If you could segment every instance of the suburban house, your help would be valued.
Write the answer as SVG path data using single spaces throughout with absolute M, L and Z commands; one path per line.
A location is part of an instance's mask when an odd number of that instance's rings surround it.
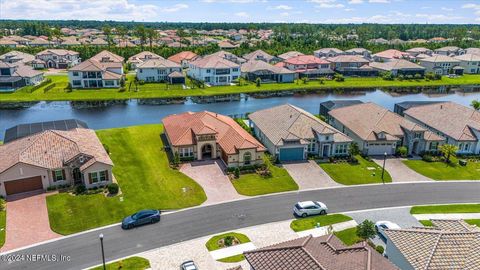
M 112 182 L 112 168 L 113 164 L 107 152 L 93 130 L 84 127 L 74 120 L 29 124 L 29 128 L 17 126 L 7 130 L 10 134 L 4 145 L 0 145 L 0 191 L 0 195 L 4 196 L 36 190 L 45 190 L 51 186 L 82 184 L 89 188 L 96 186 L 103 186 Z M 25 134 L 24 130 L 29 130 L 29 134 Z
M 346 76 L 374 76 L 378 75 L 378 71 L 369 67 L 369 61 L 362 57 L 357 55 L 339 55 L 339 56 L 328 58 L 327 59 L 331 64 L 332 69 Z
M 99 62 L 107 62 L 122 63 L 123 65 L 124 59 L 124 58 L 120 56 L 106 50 L 103 50 L 91 58 L 91 59 L 95 60 Z
M 68 72 L 69 82 L 72 88 L 117 88 L 121 86 L 121 81 L 123 77 L 123 60 L 118 62 L 119 58 L 113 58 L 105 54 L 105 55 L 97 57 L 93 57 L 69 69 Z
M 80 63 L 81 59 L 79 53 L 74 51 L 62 49 L 48 49 L 40 52 L 35 55 L 36 59 L 42 61 L 44 64 L 44 68 L 65 69 L 69 68 L 76 65 Z
M 366 155 L 384 155 L 382 154 L 392 155 L 396 153 L 396 148 L 400 146 L 405 146 L 408 150 L 408 154 L 420 154 L 426 151 L 437 151 L 440 144 L 444 142 L 444 138 L 428 130 L 420 125 L 386 109 L 374 103 L 369 102 L 335 109 L 329 112 L 331 119 L 330 123 L 336 128 L 350 137 L 359 145 L 359 149 Z
M 12 64 L 7 62 L 0 62 L 0 92 L 9 91 L 13 91 L 18 88 L 30 85 L 35 85 L 41 83 L 44 79 L 44 73 L 40 71 L 35 70 L 30 67 L 17 62 Z
M 480 74 L 480 54 L 463 54 L 461 55 L 453 57 L 455 58 L 455 59 L 460 61 L 460 66 L 464 69 L 464 73 L 469 74 Z
M 443 55 L 434 55 L 434 56 L 422 59 L 419 59 L 419 64 L 426 68 L 426 72 L 432 72 L 436 74 L 442 75 L 446 75 L 454 73 L 454 74 L 461 75 L 463 74 L 463 69 L 460 65 L 461 61 L 449 56 Z
M 287 83 L 295 81 L 295 72 L 285 68 L 272 65 L 262 60 L 253 59 L 241 65 L 241 71 L 242 77 L 246 78 L 247 80 L 254 81 L 258 78 L 263 82 L 276 82 Z
M 189 63 L 189 68 L 187 72 L 188 76 L 196 80 L 202 81 L 208 84 L 213 85 L 228 85 L 239 78 L 241 74 L 240 65 L 217 55 L 209 55 L 202 58 L 196 60 Z
M 314 56 L 320 58 L 325 58 L 334 57 L 340 55 L 344 53 L 342 50 L 335 48 L 324 48 L 314 51 Z
M 289 104 L 285 104 L 271 108 L 257 111 L 249 115 L 252 127 L 257 138 L 263 143 L 270 153 L 280 161 L 297 161 L 306 160 L 309 155 L 325 158 L 332 156 L 343 156 L 348 155 L 348 147 L 352 140 L 347 136 L 311 114 L 299 108 Z
M 440 103 L 444 103 L 446 101 L 403 101 L 405 102 L 396 103 L 394 106 L 394 112 L 400 115 L 401 116 L 405 116 L 404 113 L 407 110 L 414 107 L 427 105 Z
M 181 52 L 176 54 L 169 57 L 168 60 L 169 60 L 181 65 L 183 69 L 184 68 L 187 68 L 190 62 L 195 60 L 200 57 L 195 53 L 190 51 L 183 51 Z
M 478 154 L 480 151 L 480 112 L 468 107 L 452 102 L 429 104 L 422 106 L 417 106 L 410 108 L 404 112 L 405 117 L 410 120 L 417 123 L 430 130 L 430 131 L 446 138 L 446 143 L 455 145 L 459 148 L 458 153 L 467 154 Z
M 480 55 L 480 48 L 467 48 L 466 50 L 465 48 L 465 53 L 468 54 L 473 54 Z
M 425 73 L 425 67 L 419 65 L 404 59 L 398 59 L 385 62 L 374 62 L 370 63 L 370 67 L 381 72 L 390 72 L 394 76 L 402 75 L 406 76 L 411 75 L 411 76 L 420 75 L 423 77 Z
M 129 68 L 133 70 L 137 68 L 137 66 L 143 63 L 148 60 L 153 59 L 165 59 L 162 57 L 152 52 L 147 51 L 143 51 L 128 58 L 127 63 L 128 64 L 132 67 Z
M 316 57 L 312 55 L 298 55 L 300 56 L 293 57 L 288 59 L 283 62 L 280 62 L 274 65 L 281 67 L 284 67 L 288 69 L 297 73 L 298 77 L 303 77 L 314 78 L 328 75 L 332 75 L 334 72 L 331 68 L 331 63 L 327 60 Z
M 382 51 L 377 53 L 373 55 L 373 60 L 376 62 L 386 62 L 398 59 L 409 59 L 412 57 L 408 53 L 393 49 L 387 49 L 389 50 Z
M 448 46 L 444 47 L 434 50 L 435 54 L 437 54 L 447 56 L 456 56 L 461 55 L 465 53 L 465 50 L 461 48 L 454 46 Z
M 427 48 L 421 47 L 414 47 L 416 48 L 412 48 L 405 51 L 411 55 L 411 56 L 416 57 L 421 54 L 430 55 L 430 57 L 433 53 L 433 51 Z
M 196 160 L 215 159 L 219 158 L 224 161 L 227 167 L 239 167 L 259 164 L 263 164 L 263 155 L 266 149 L 258 141 L 231 118 L 226 116 L 211 112 L 206 111 L 202 112 L 187 112 L 180 114 L 176 114 L 165 117 L 162 121 L 164 126 L 164 133 L 169 146 L 173 155 L 178 154 L 181 160 Z
M 254 60 L 260 60 L 268 63 L 277 62 L 279 59 L 276 57 L 267 53 L 262 50 L 256 50 L 256 51 L 243 55 L 243 58 L 247 60 L 247 61 Z
M 344 51 L 344 54 L 347 55 L 355 55 L 363 57 L 367 59 L 370 59 L 371 57 L 371 51 L 368 50 L 364 48 L 354 48 Z
M 137 69 L 137 78 L 146 82 L 167 82 L 172 84 L 177 83 L 185 84 L 185 78 L 182 72 L 182 67 L 178 64 L 172 61 L 162 58 L 155 59 L 150 59 L 138 64 Z M 169 76 L 172 74 L 173 72 L 175 76 Z M 182 76 L 178 76 L 179 73 Z
M 253 250 L 244 252 L 245 257 L 252 270 L 325 270 L 323 269 L 334 270 L 399 270 L 399 269 L 364 241 L 347 247 L 342 241 L 333 234 L 329 234 L 324 236 L 314 237 L 311 235 Z
M 208 55 L 209 56 L 217 56 L 225 59 L 229 61 L 233 62 L 237 64 L 242 64 L 246 62 L 247 60 L 235 55 L 235 54 L 221 50 L 215 53 Z M 207 57 L 206 55 L 205 57 Z
M 9 52 L 4 54 L 0 56 L 0 61 L 13 64 L 16 63 L 27 65 L 29 65 L 35 58 L 36 57 L 32 55 L 27 53 L 16 51 L 11 51 Z
M 278 55 L 279 60 L 283 61 L 288 59 L 294 57 L 301 55 L 305 55 L 303 53 L 296 51 L 291 51 Z
M 340 108 L 353 105 L 362 104 L 363 102 L 359 100 L 329 100 L 324 102 L 320 103 L 319 114 L 320 115 L 324 117 L 327 121 L 328 122 L 330 122 L 330 118 L 329 111 Z
M 401 269 L 406 270 L 428 270 L 453 269 L 457 270 L 478 269 L 480 260 L 480 254 L 479 250 L 480 242 L 480 230 L 477 226 L 471 225 L 462 220 L 431 220 L 433 226 L 427 227 L 417 227 L 405 229 L 398 229 L 384 230 L 387 237 L 385 254 L 391 262 Z

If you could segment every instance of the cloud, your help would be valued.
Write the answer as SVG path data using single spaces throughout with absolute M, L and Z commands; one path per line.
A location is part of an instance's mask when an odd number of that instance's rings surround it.
M 476 4 L 471 3 L 467 4 L 462 5 L 462 8 L 467 9 L 480 9 L 480 4 Z
M 309 1 L 317 4 L 319 4 L 314 7 L 318 8 L 341 8 L 346 7 L 342 4 L 338 3 L 336 3 L 336 0 L 311 0 Z
M 243 12 L 238 12 L 234 14 L 234 15 L 238 17 L 247 18 L 249 17 L 248 13 L 241 11 Z
M 364 3 L 364 0 L 351 0 L 347 3 L 350 4 L 360 4 Z
M 356 10 L 351 8 L 347 8 L 343 10 L 347 12 L 353 11 Z
M 176 12 L 183 9 L 187 9 L 189 6 L 186 4 L 175 4 L 174 6 L 170 7 L 165 7 L 161 9 L 161 11 L 166 12 Z
M 281 10 L 291 10 L 292 8 L 291 6 L 285 5 L 277 5 L 279 6 L 272 7 L 272 9 Z
M 441 10 L 448 11 L 453 11 L 454 9 L 453 8 L 441 7 Z
M 201 2 L 208 3 L 234 3 L 243 4 L 257 2 L 267 2 L 267 0 L 201 0 Z
M 369 3 L 390 3 L 390 0 L 369 0 Z
M 458 16 L 448 16 L 444 14 L 427 14 L 422 13 L 418 14 L 415 14 L 415 17 L 420 18 L 424 18 L 428 20 L 429 21 L 443 21 L 441 22 L 456 20 L 462 19 L 464 17 Z
M 290 14 L 287 12 L 283 12 L 279 14 L 281 15 L 280 16 L 284 17 L 288 17 Z

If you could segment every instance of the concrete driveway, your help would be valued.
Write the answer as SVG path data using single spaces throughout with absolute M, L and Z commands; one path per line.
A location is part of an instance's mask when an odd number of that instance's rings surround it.
M 50 228 L 46 203 L 46 193 L 32 192 L 34 193 L 25 193 L 7 197 L 6 235 L 5 245 L 0 250 L 2 252 L 30 245 L 52 239 L 60 237 L 62 236 L 53 232 Z
M 388 171 L 392 178 L 392 182 L 406 182 L 427 181 L 433 181 L 433 180 L 420 174 L 409 168 L 403 163 L 401 158 L 387 158 L 385 165 L 386 170 Z M 379 166 L 383 166 L 383 158 L 373 158 L 374 162 L 378 164 Z
M 224 167 L 223 163 L 218 160 L 209 160 L 205 161 L 199 161 L 183 164 L 180 171 L 194 180 L 201 185 L 207 196 L 207 201 L 203 204 L 210 204 L 228 201 L 246 197 L 237 193 L 237 192 L 230 181 L 228 177 L 223 171 Z
M 282 165 L 288 172 L 298 185 L 300 190 L 305 189 L 320 188 L 324 187 L 341 186 L 330 177 L 315 161 L 309 160 L 309 161 L 294 163 L 288 163 Z

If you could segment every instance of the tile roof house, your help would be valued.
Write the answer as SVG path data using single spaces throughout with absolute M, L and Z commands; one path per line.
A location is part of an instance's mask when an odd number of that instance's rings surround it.
M 374 61 L 379 62 L 386 62 L 397 59 L 409 59 L 412 57 L 408 53 L 393 49 L 387 49 L 389 50 L 382 51 L 375 54 L 373 56 Z
M 11 51 L 1 55 L 0 56 L 0 61 L 9 63 L 13 64 L 14 63 L 21 63 L 27 65 L 29 65 L 35 58 L 35 56 L 27 53 L 16 51 Z
M 317 237 L 308 236 L 245 252 L 244 255 L 252 270 L 355 270 L 397 270 L 399 269 L 371 247 L 365 242 L 358 243 L 351 246 L 347 246 L 340 241 L 335 235 L 331 234 L 323 236 Z
M 430 57 L 433 53 L 433 51 L 427 48 L 423 47 L 414 47 L 416 48 L 412 48 L 405 51 L 411 55 L 411 56 L 416 57 L 418 56 L 416 55 L 423 54 L 430 55 Z
M 465 53 L 465 50 L 461 48 L 454 46 L 447 46 L 445 47 L 439 48 L 435 50 L 434 49 L 435 54 L 443 55 L 448 56 L 455 56 L 460 55 Z
M 249 115 L 255 135 L 267 148 L 272 155 L 278 158 L 279 161 L 297 161 L 306 160 L 308 155 L 312 155 L 321 157 L 340 156 L 344 156 L 348 154 L 348 146 L 352 140 L 347 136 L 328 124 L 306 111 L 290 104 L 286 104 L 258 111 Z
M 466 54 L 473 54 L 480 55 L 480 48 L 467 48 L 465 51 Z
M 35 54 L 35 58 L 40 60 L 45 63 L 45 68 L 65 69 L 76 65 L 80 63 L 81 59 L 79 53 L 74 51 L 62 49 L 47 49 Z
M 128 58 L 127 63 L 128 64 L 130 64 L 132 70 L 136 69 L 138 65 L 139 65 L 148 60 L 153 59 L 164 59 L 164 58 L 157 54 L 152 52 L 147 51 L 143 51 L 139 53 L 132 56 Z
M 436 74 L 443 75 L 447 75 L 453 72 L 458 73 L 459 75 L 463 74 L 463 67 L 461 71 L 454 71 L 455 68 L 460 66 L 461 61 L 449 56 L 443 55 L 435 55 L 427 58 L 419 59 L 419 64 L 426 68 L 426 72 L 432 72 Z
M 329 112 L 330 118 L 330 123 L 339 130 L 343 132 L 357 142 L 361 151 L 367 155 L 382 155 L 385 153 L 391 155 L 395 154 L 397 146 L 407 146 L 409 154 L 420 154 L 426 151 L 436 151 L 440 143 L 443 143 L 444 138 L 428 130 L 420 125 L 386 109 L 374 103 L 369 102 L 335 109 Z
M 277 62 L 279 59 L 276 57 L 267 53 L 262 50 L 256 50 L 256 51 L 243 55 L 243 58 L 247 60 L 247 61 L 254 60 L 260 60 L 268 63 Z
M 225 59 L 235 63 L 240 64 L 245 63 L 247 60 L 238 56 L 235 55 L 235 54 L 222 50 L 220 51 L 219 51 L 209 55 L 210 56 L 218 56 Z
M 113 163 L 93 130 L 82 128 L 75 128 L 68 130 L 57 130 L 51 129 L 38 132 L 31 135 L 14 140 L 0 146 L 0 186 L 0 195 L 4 196 L 18 193 L 47 188 L 52 186 L 83 183 L 87 188 L 112 183 L 112 170 Z
M 293 82 L 295 78 L 295 72 L 292 71 L 285 68 L 272 65 L 262 60 L 253 59 L 241 65 L 241 70 L 242 76 L 246 78 L 247 80 L 254 81 L 259 77 L 262 82 L 284 82 L 286 83 Z
M 189 112 L 167 116 L 162 121 L 164 125 L 164 132 L 172 153 L 178 153 L 181 159 L 188 160 L 200 160 L 220 158 L 229 167 L 238 167 L 263 163 L 263 155 L 265 147 L 231 118 L 220 114 L 206 111 L 202 112 Z
M 123 68 L 123 58 L 107 51 L 103 51 L 91 58 L 69 69 L 68 72 L 69 82 L 73 88 L 119 88 L 124 75 Z
M 323 58 L 334 57 L 340 55 L 344 53 L 342 50 L 335 48 L 321 48 L 321 49 L 314 51 L 314 56 L 319 58 Z
M 421 270 L 475 270 L 480 269 L 480 228 L 470 225 L 462 220 L 430 220 L 434 226 L 405 229 L 384 230 L 387 237 L 386 255 L 388 256 L 389 260 L 402 269 Z
M 301 55 L 305 55 L 303 53 L 296 51 L 291 51 L 278 55 L 278 58 L 282 61 L 287 60 L 287 59 Z
M 386 62 L 374 62 L 370 63 L 370 67 L 377 70 L 381 72 L 391 72 L 392 76 L 404 75 L 408 76 L 409 75 L 413 76 L 418 75 L 424 76 L 425 72 L 425 68 L 419 65 L 409 61 L 402 59 L 396 59 Z
M 322 59 L 312 55 L 300 55 L 295 57 L 290 58 L 282 62 L 277 63 L 276 66 L 282 66 L 297 73 L 299 77 L 306 77 L 313 78 L 321 76 L 330 75 L 334 73 L 330 62 L 324 59 Z
M 331 63 L 332 69 L 338 72 L 347 76 L 374 76 L 379 75 L 377 71 L 371 68 L 367 68 L 370 61 L 361 56 L 357 55 L 339 55 L 335 57 L 325 58 Z
M 200 57 L 195 53 L 190 51 L 183 51 L 181 52 L 176 54 L 169 57 L 168 60 L 175 62 L 178 64 L 179 64 L 183 67 L 181 68 L 187 68 L 190 62 L 195 60 Z
M 162 58 L 160 59 L 149 59 L 143 62 L 137 66 L 137 78 L 146 82 L 158 82 L 179 83 L 185 83 L 185 78 L 182 73 L 182 68 L 179 64 L 174 62 L 167 59 Z M 174 78 L 168 76 L 173 73 L 179 73 L 181 76 L 176 75 Z
M 357 55 L 363 57 L 367 59 L 370 59 L 371 55 L 371 51 L 368 50 L 364 48 L 354 48 L 344 51 L 344 54 L 347 55 Z
M 40 71 L 36 70 L 29 66 L 27 66 L 20 62 L 11 63 L 5 62 L 0 62 L 0 92 L 8 92 L 13 91 L 18 88 L 30 85 L 36 85 L 40 83 L 44 80 L 44 73 Z
M 222 57 L 217 54 L 212 54 L 196 60 L 189 63 L 189 68 L 187 71 L 187 75 L 194 79 L 204 82 L 211 85 L 228 85 L 232 83 L 239 78 L 241 74 L 240 65 L 227 59 Z
M 327 121 L 328 123 L 329 121 L 330 116 L 328 112 L 334 109 L 336 109 L 344 107 L 363 103 L 363 101 L 359 100 L 330 100 L 320 103 L 319 115 L 323 116 Z
M 459 147 L 459 153 L 463 153 L 478 154 L 480 151 L 480 112 L 474 110 L 474 109 L 452 102 L 446 102 L 442 103 L 428 104 L 422 106 L 418 106 L 410 108 L 404 112 L 405 117 L 423 126 L 432 132 L 440 135 L 446 138 L 446 143 L 455 145 Z
M 460 61 L 460 66 L 464 69 L 464 73 L 469 74 L 480 74 L 480 54 L 475 54 L 467 53 L 469 54 L 464 54 L 457 56 L 454 57 L 455 59 Z

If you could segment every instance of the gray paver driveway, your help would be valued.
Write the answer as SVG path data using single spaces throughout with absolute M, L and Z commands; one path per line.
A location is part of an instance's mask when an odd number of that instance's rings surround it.
M 392 178 L 392 182 L 406 182 L 427 181 L 433 181 L 433 180 L 420 174 L 409 168 L 403 163 L 401 158 L 387 158 L 385 165 L 386 170 L 388 171 Z M 383 158 L 372 158 L 379 166 L 383 166 Z
M 291 163 L 284 164 L 282 165 L 288 172 L 298 185 L 300 190 L 305 189 L 339 186 L 341 184 L 336 183 L 322 168 L 315 163 L 315 161 L 310 160 L 305 162 Z
M 207 199 L 204 204 L 210 204 L 228 201 L 236 199 L 245 198 L 245 196 L 238 194 L 229 179 L 227 175 L 223 172 L 224 166 L 221 161 L 215 160 L 209 160 L 205 161 L 199 161 L 183 164 L 180 171 L 194 180 L 201 185 L 205 192 L 207 197 Z

